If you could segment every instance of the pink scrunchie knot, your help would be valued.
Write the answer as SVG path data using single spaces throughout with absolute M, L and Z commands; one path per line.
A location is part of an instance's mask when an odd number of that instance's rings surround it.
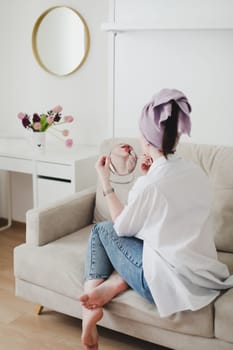
M 178 117 L 178 134 L 187 133 L 190 137 L 191 127 L 191 121 L 189 115 L 191 111 L 191 106 L 187 98 L 181 91 L 174 89 L 162 89 L 160 92 L 153 96 L 152 100 L 144 106 L 139 123 L 139 128 L 146 140 L 155 147 L 161 150 L 162 148 L 162 141 L 163 139 L 164 125 L 161 123 L 165 121 L 171 116 L 172 108 L 172 101 L 175 101 L 179 108 Z

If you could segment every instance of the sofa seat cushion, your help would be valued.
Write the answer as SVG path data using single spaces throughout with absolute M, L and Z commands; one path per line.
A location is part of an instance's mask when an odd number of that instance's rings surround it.
M 15 275 L 17 279 L 20 279 L 47 289 L 70 298 L 75 299 L 83 292 L 83 281 L 84 265 L 87 241 L 91 229 L 91 225 L 81 230 L 40 247 L 26 244 L 17 247 L 14 253 Z M 112 302 L 105 306 L 113 313 L 127 319 L 134 319 L 145 324 L 153 325 L 162 328 L 182 333 L 209 337 L 213 336 L 213 304 L 195 312 L 187 311 L 178 313 L 168 318 L 160 318 L 155 306 L 144 299 L 131 290 L 129 290 L 115 298 Z
M 218 338 L 233 343 L 233 316 L 232 318 L 233 312 L 233 288 L 224 293 L 216 302 L 215 305 L 215 334 L 216 338 Z M 232 347 L 233 349 L 233 344 Z
M 129 290 L 114 298 L 111 303 L 105 306 L 110 312 L 119 316 L 129 319 L 139 320 L 142 324 L 148 324 L 160 328 L 170 330 L 175 332 L 206 337 L 214 337 L 213 322 L 213 303 L 197 311 L 186 311 L 180 312 L 165 318 L 161 318 L 155 306 L 131 290 Z
M 218 253 L 218 257 L 219 261 L 220 261 L 225 264 L 226 264 L 229 270 L 230 274 L 233 274 L 233 255 L 232 253 L 220 252 L 216 252 Z
M 87 241 L 92 225 L 91 225 L 79 231 L 65 236 L 59 239 L 42 246 L 36 246 L 25 244 L 16 247 L 14 251 L 14 271 L 15 277 L 45 288 L 71 298 L 77 298 L 83 290 L 83 280 L 85 256 Z

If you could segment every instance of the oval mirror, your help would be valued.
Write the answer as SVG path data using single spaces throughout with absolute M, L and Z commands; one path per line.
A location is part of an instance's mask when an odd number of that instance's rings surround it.
M 75 10 L 69 7 L 60 6 L 56 6 L 45 11 L 37 20 L 34 26 L 32 34 L 32 42 L 33 52 L 37 61 L 46 71 L 56 75 L 63 76 L 70 74 L 77 70 L 84 62 L 88 54 L 90 42 L 89 35 L 89 31 L 86 23 L 82 16 Z
M 115 145 L 110 153 L 110 169 L 111 171 L 114 175 L 123 176 L 131 174 L 135 169 L 137 164 L 137 156 L 132 146 L 128 144 L 124 143 L 120 143 L 120 144 Z

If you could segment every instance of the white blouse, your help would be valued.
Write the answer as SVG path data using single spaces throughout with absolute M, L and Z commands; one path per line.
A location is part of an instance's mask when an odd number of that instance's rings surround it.
M 144 241 L 143 248 L 143 264 L 144 274 L 161 317 L 165 317 L 182 310 L 197 310 L 207 305 L 220 294 L 219 290 L 233 287 L 233 275 L 229 277 L 229 272 L 227 266 L 217 260 L 217 255 L 214 240 L 214 227 L 212 226 L 211 209 L 212 198 L 211 191 L 207 176 L 198 166 L 175 155 L 171 155 L 167 158 L 161 157 L 154 162 L 146 175 L 138 178 L 129 194 L 128 203 L 115 221 L 114 228 L 119 236 L 135 236 Z

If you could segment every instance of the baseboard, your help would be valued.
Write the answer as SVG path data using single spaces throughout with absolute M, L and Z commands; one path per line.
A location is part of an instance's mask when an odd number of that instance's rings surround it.
M 7 225 L 8 221 L 6 218 L 0 217 L 0 227 L 2 227 L 6 225 Z
M 23 227 L 27 224 L 25 222 L 17 221 L 18 220 L 13 220 L 12 222 L 12 226 L 17 227 Z M 0 228 L 6 226 L 8 223 L 8 219 L 6 218 L 0 217 Z

